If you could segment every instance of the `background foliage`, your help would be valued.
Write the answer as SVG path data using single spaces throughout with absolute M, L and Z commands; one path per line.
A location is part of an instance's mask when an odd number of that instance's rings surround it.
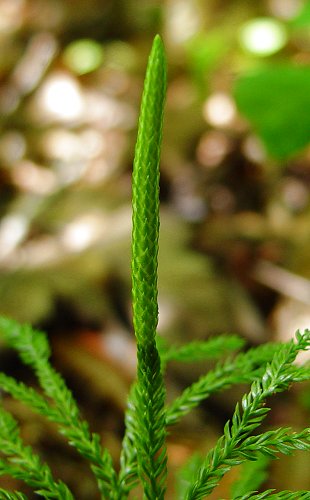
M 269 339 L 286 339 L 298 328 L 309 327 L 310 278 L 309 243 L 309 73 L 309 5 L 305 0 L 270 0 L 265 2 L 177 0 L 152 1 L 0 0 L 1 57 L 0 62 L 0 216 L 0 312 L 47 329 L 53 344 L 56 364 L 66 376 L 93 427 L 109 445 L 115 458 L 119 453 L 125 397 L 134 372 L 134 345 L 131 329 L 130 287 L 129 269 L 131 172 L 137 117 L 147 55 L 155 32 L 163 34 L 168 60 L 168 88 L 161 173 L 162 214 L 160 252 L 160 333 L 169 339 L 180 342 L 226 332 L 240 332 L 249 344 L 258 344 Z M 168 450 L 172 467 L 178 468 L 194 448 L 210 445 L 220 433 L 239 393 L 217 397 L 187 420 L 171 438 Z M 70 485 L 76 481 L 75 455 L 60 441 L 52 427 L 48 435 L 40 420 L 6 397 L 6 404 L 22 422 L 26 439 L 48 457 L 48 461 Z M 293 420 L 302 427 L 309 419 L 309 388 L 278 401 L 272 418 L 290 426 Z M 297 456 L 291 477 L 284 474 L 289 462 L 274 465 L 273 484 L 266 486 L 293 489 L 307 488 L 305 455 Z M 173 365 L 167 376 L 172 395 L 204 370 L 203 362 L 184 372 Z M 33 379 L 19 366 L 10 350 L 1 350 L 1 363 L 11 374 Z M 81 498 L 90 498 L 94 488 L 83 465 L 79 463 L 81 483 L 78 487 Z M 263 17 L 265 30 L 258 39 L 271 39 L 268 49 L 256 44 L 252 26 Z M 201 444 L 202 431 L 207 442 Z

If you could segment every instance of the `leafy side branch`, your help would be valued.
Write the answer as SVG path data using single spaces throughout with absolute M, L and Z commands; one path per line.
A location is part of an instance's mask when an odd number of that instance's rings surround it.
M 287 441 L 282 443 L 283 435 L 278 431 L 277 439 L 272 439 L 276 436 L 271 433 L 262 437 L 249 438 L 250 433 L 258 427 L 266 416 L 270 409 L 265 406 L 265 399 L 273 394 L 286 390 L 299 374 L 299 368 L 294 366 L 293 363 L 299 351 L 310 349 L 310 330 L 306 330 L 304 336 L 297 332 L 297 342 L 292 341 L 283 345 L 274 356 L 270 364 L 268 364 L 262 378 L 253 382 L 251 390 L 242 400 L 242 411 L 237 403 L 232 420 L 225 425 L 224 433 L 216 445 L 208 454 L 198 472 L 194 482 L 189 488 L 185 496 L 186 500 L 196 500 L 201 499 L 211 493 L 220 480 L 231 467 L 240 464 L 246 460 L 255 458 L 253 454 L 253 441 L 256 452 L 273 456 L 276 451 L 284 453 L 296 449 L 310 449 L 310 439 L 308 428 L 300 435 L 292 435 Z
M 33 451 L 31 447 L 24 444 L 20 436 L 17 424 L 13 417 L 2 408 L 0 408 L 0 427 L 1 431 L 0 438 L 0 443 L 1 455 L 6 458 L 0 458 L 0 475 L 8 474 L 17 479 L 21 479 L 34 488 L 37 493 L 42 495 L 46 498 L 56 499 L 73 500 L 73 496 L 66 485 L 60 481 L 55 481 L 49 468 L 46 464 L 41 463 L 40 459 Z
M 88 423 L 81 419 L 79 410 L 71 392 L 60 375 L 53 369 L 49 362 L 50 350 L 45 334 L 26 325 L 21 325 L 13 320 L 5 318 L 0 318 L 0 330 L 8 345 L 16 349 L 24 363 L 29 365 L 35 372 L 45 395 L 45 397 L 23 384 L 0 372 L 0 386 L 15 397 L 31 406 L 33 410 L 43 415 L 51 421 L 59 425 L 60 431 L 77 450 L 80 454 L 88 459 L 103 497 L 111 497 L 114 491 L 117 479 L 112 464 L 111 456 L 106 449 L 102 450 L 99 435 L 90 433 Z

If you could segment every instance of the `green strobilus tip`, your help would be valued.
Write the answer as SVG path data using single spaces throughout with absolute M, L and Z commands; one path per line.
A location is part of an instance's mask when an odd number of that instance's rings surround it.
M 141 106 L 133 172 L 132 189 L 133 221 L 132 242 L 132 278 L 134 325 L 137 342 L 150 340 L 155 337 L 158 316 L 157 297 L 157 268 L 159 217 L 159 166 L 162 132 L 163 112 L 166 88 L 166 65 L 163 44 L 158 34 L 154 40 L 148 63 Z

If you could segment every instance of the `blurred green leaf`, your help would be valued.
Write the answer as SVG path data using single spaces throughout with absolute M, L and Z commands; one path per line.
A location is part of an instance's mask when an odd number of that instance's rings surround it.
M 203 458 L 198 453 L 194 453 L 182 467 L 177 473 L 176 478 L 176 482 L 177 498 L 181 500 L 184 498 L 184 492 L 187 488 L 191 481 L 194 475 L 197 473 L 203 462 Z
M 223 32 L 223 30 L 213 30 L 210 34 L 199 33 L 190 39 L 186 46 L 188 65 L 193 78 L 200 87 L 205 90 L 205 86 L 208 74 L 216 65 L 228 50 L 227 38 Z
M 306 1 L 303 7 L 297 15 L 291 22 L 291 26 L 298 28 L 302 28 L 310 25 L 310 2 Z
M 248 461 L 243 464 L 241 468 L 239 478 L 232 484 L 231 491 L 232 499 L 238 498 L 252 490 L 257 490 L 263 483 L 268 478 L 268 474 L 267 470 L 270 460 L 267 456 L 260 455 L 256 461 Z
M 102 63 L 103 59 L 103 51 L 102 47 L 99 43 L 94 40 L 90 39 L 79 39 L 69 44 L 64 51 L 63 59 L 68 68 L 77 74 L 82 75 L 94 71 L 99 68 Z
M 277 159 L 284 159 L 296 153 L 307 145 L 310 140 L 310 115 L 308 111 L 310 107 L 310 68 L 287 65 L 265 68 L 253 73 L 240 77 L 235 84 L 234 94 L 239 110 L 250 122 L 264 143 L 268 152 Z

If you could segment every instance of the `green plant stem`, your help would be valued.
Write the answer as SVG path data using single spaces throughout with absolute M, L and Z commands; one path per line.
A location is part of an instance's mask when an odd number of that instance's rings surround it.
M 133 207 L 132 252 L 132 275 L 133 319 L 134 329 L 137 341 L 137 381 L 135 395 L 137 424 L 136 443 L 138 462 L 138 470 L 144 490 L 144 496 L 151 500 L 163 498 L 165 489 L 166 465 L 165 434 L 166 436 L 164 407 L 165 399 L 165 392 L 159 354 L 156 345 L 156 332 L 158 317 L 157 284 L 159 217 L 159 165 L 162 134 L 163 113 L 166 88 L 166 67 L 163 44 L 158 34 L 154 40 L 148 63 L 141 106 L 133 172 L 132 203 Z

